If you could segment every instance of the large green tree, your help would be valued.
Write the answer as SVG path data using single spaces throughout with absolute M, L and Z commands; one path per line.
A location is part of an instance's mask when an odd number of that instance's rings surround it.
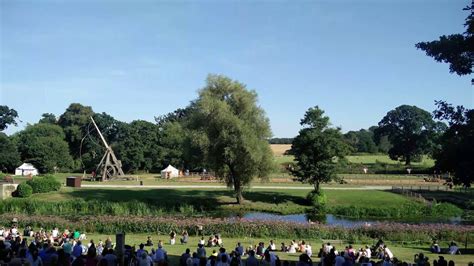
M 20 155 L 18 152 L 16 144 L 12 139 L 5 134 L 1 132 L 0 133 L 0 171 L 5 172 L 10 172 L 12 171 L 19 165 L 20 161 Z
M 244 84 L 221 75 L 208 75 L 206 86 L 199 91 L 199 98 L 195 101 L 196 107 L 190 117 L 189 127 L 195 132 L 195 140 L 203 150 L 205 163 L 220 177 L 224 179 L 229 187 L 233 187 L 238 204 L 243 202 L 243 187 L 251 183 L 254 177 L 266 177 L 273 167 L 272 154 L 267 140 L 271 135 L 269 121 L 264 112 L 257 104 L 257 93 L 246 89 Z
M 78 103 L 72 103 L 66 110 L 58 119 L 58 124 L 63 128 L 66 138 L 68 144 L 72 155 L 75 160 L 80 159 L 82 150 L 81 147 L 82 147 L 81 142 L 83 142 L 83 138 L 87 133 L 90 128 L 88 126 L 90 122 L 90 118 L 94 113 L 90 106 L 84 106 Z
M 474 0 L 470 5 L 463 9 L 469 12 L 468 16 L 465 20 L 466 31 L 462 34 L 453 34 L 446 36 L 447 35 L 440 36 L 439 40 L 427 42 L 421 42 L 416 44 L 417 48 L 425 51 L 428 56 L 433 57 L 436 61 L 448 63 L 449 67 L 451 73 L 455 73 L 459 75 L 467 75 L 472 74 L 474 59 Z
M 324 116 L 324 112 L 317 105 L 307 111 L 300 123 L 304 128 L 300 130 L 298 135 L 294 138 L 290 153 L 295 156 L 296 167 L 291 171 L 298 181 L 312 184 L 314 187 L 314 192 L 318 194 L 320 191 L 320 184 L 331 181 L 335 176 L 338 159 L 343 159 L 349 150 L 349 146 L 347 145 L 339 128 L 330 127 L 329 117 Z
M 2 131 L 6 129 L 11 124 L 16 126 L 17 124 L 16 119 L 18 118 L 18 114 L 16 110 L 12 109 L 5 105 L 0 105 L 0 131 Z
M 118 141 L 116 153 L 122 162 L 123 170 L 127 172 L 135 172 L 141 170 L 158 170 L 161 166 L 162 149 L 159 145 L 159 131 L 157 125 L 143 120 L 136 120 L 128 124 L 124 124 L 121 129 L 120 138 Z
M 428 112 L 415 106 L 401 105 L 393 110 L 389 111 L 379 123 L 379 127 L 375 131 L 376 137 L 387 136 L 392 145 L 388 152 L 389 155 L 392 160 L 397 160 L 404 161 L 406 165 L 410 165 L 412 161 L 417 161 L 421 160 L 423 154 L 427 154 L 431 152 L 433 145 L 434 138 L 438 129 L 437 125 L 432 118 L 431 114 Z
M 44 123 L 40 123 L 33 125 L 28 125 L 25 130 L 19 132 L 17 137 L 18 145 L 18 149 L 21 155 L 23 161 L 32 163 L 41 172 L 53 172 L 56 168 L 63 171 L 70 170 L 72 164 L 72 159 L 69 153 L 68 143 L 65 140 L 65 134 L 60 126 Z
M 449 127 L 439 139 L 439 146 L 434 150 L 435 167 L 442 171 L 446 171 L 454 173 L 454 181 L 459 184 L 463 184 L 469 187 L 474 181 L 474 109 L 467 109 L 462 106 L 455 107 L 443 101 L 437 101 L 437 110 L 433 113 L 437 119 L 448 122 Z
M 378 148 L 373 138 L 373 132 L 368 130 L 362 129 L 358 130 L 360 131 L 350 131 L 345 134 L 344 133 L 344 138 L 348 144 L 352 147 L 353 152 L 368 153 L 374 153 L 378 152 Z

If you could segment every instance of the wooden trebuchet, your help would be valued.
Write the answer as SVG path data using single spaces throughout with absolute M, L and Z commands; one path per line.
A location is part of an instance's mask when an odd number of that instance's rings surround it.
M 114 179 L 122 179 L 126 177 L 122 169 L 121 161 L 117 159 L 112 149 L 108 144 L 102 134 L 100 130 L 91 115 L 91 120 L 99 134 L 100 137 L 103 143 L 106 148 L 106 151 L 96 169 L 96 173 L 98 173 L 98 176 L 101 176 L 101 181 L 106 181 Z

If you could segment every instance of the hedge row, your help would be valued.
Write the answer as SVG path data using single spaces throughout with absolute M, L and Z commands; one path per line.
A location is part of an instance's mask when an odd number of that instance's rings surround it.
M 183 218 L 185 217 L 161 218 L 146 216 L 139 217 L 135 216 L 93 216 L 71 217 L 41 216 L 33 216 L 10 214 L 5 214 L 0 217 L 0 225 L 9 226 L 13 218 L 18 218 L 20 228 L 31 224 L 34 228 L 42 227 L 49 229 L 54 227 L 76 229 L 90 233 L 96 233 L 113 234 L 117 232 L 136 233 L 150 233 L 167 234 L 172 230 L 179 232 L 185 229 L 192 235 L 196 233 L 197 225 L 202 225 L 205 235 L 219 233 L 226 237 L 265 237 L 311 239 L 339 239 L 351 241 L 355 241 L 380 238 L 393 241 L 430 241 L 434 239 L 445 241 L 465 241 L 467 236 L 469 242 L 474 241 L 474 226 L 462 226 L 442 224 L 418 225 L 413 225 L 397 223 L 386 223 L 350 228 L 346 228 L 317 224 L 305 224 L 276 221 L 254 221 L 241 219 Z

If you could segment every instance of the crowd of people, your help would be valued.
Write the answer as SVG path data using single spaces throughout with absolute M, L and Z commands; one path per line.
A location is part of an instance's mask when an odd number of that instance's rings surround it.
M 294 240 L 287 244 L 281 243 L 279 249 L 272 239 L 267 243 L 262 242 L 246 247 L 239 243 L 230 250 L 225 248 L 222 237 L 218 234 L 213 234 L 206 242 L 203 236 L 198 241 L 193 251 L 189 248 L 179 257 L 179 266 L 279 266 L 284 265 L 307 266 L 311 265 L 332 266 L 350 266 L 354 265 L 369 266 L 384 266 L 407 265 L 426 266 L 430 265 L 441 266 L 454 266 L 454 262 L 445 260 L 442 255 L 431 263 L 423 253 L 415 255 L 413 262 L 409 263 L 397 260 L 387 245 L 381 239 L 373 246 L 367 246 L 356 249 L 351 244 L 340 250 L 330 243 L 323 244 L 317 253 L 313 254 L 312 246 L 303 240 L 298 241 Z M 24 265 L 41 266 L 45 265 L 60 266 L 115 266 L 119 264 L 119 260 L 123 258 L 124 265 L 143 266 L 158 266 L 171 265 L 163 241 L 159 240 L 155 246 L 150 235 L 139 247 L 124 245 L 123 254 L 116 254 L 117 250 L 109 237 L 96 243 L 92 240 L 88 240 L 86 235 L 78 230 L 65 229 L 61 231 L 56 227 L 49 231 L 42 228 L 34 232 L 31 227 L 26 227 L 21 235 L 17 225 L 7 228 L 0 227 L 0 265 Z M 283 253 L 298 254 L 298 262 L 282 261 L 280 257 Z M 182 231 L 180 238 L 180 243 L 189 245 L 189 235 L 187 231 Z M 173 230 L 170 234 L 169 245 L 175 245 L 177 235 Z M 434 242 L 432 246 L 433 253 L 440 253 L 441 251 L 435 248 L 438 244 Z M 452 242 L 448 251 L 451 252 L 451 246 L 456 244 Z M 149 247 L 148 251 L 145 247 Z

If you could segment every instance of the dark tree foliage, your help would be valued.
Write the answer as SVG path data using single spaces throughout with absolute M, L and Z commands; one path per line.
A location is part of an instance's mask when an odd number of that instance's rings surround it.
M 443 101 L 437 101 L 436 104 L 438 108 L 434 113 L 435 118 L 448 122 L 449 126 L 439 139 L 439 146 L 435 150 L 433 156 L 435 159 L 435 167 L 442 171 L 446 171 L 454 173 L 454 179 L 455 183 L 470 186 L 474 181 L 474 109 L 467 109 L 462 106 L 455 107 Z
M 193 104 L 191 104 L 191 105 L 185 108 L 179 108 L 176 110 L 167 114 L 155 117 L 155 121 L 159 128 L 163 127 L 166 123 L 173 122 L 180 122 L 184 121 L 187 116 L 188 118 L 188 116 L 192 110 L 193 106 Z
M 362 129 L 358 131 L 350 131 L 345 134 L 344 133 L 344 138 L 347 143 L 351 146 L 352 150 L 352 152 L 365 153 L 377 153 L 379 150 L 374 140 L 374 136 L 373 132 L 369 130 Z
M 388 154 L 388 152 L 392 146 L 388 138 L 388 136 L 377 136 L 376 137 L 375 132 L 378 127 L 379 126 L 373 126 L 369 128 L 369 131 L 372 132 L 373 138 L 374 141 L 377 146 L 378 152 L 386 154 Z
M 20 155 L 18 152 L 16 144 L 12 139 L 5 134 L 1 132 L 0 133 L 0 171 L 5 172 L 12 172 L 20 163 Z
M 300 130 L 298 136 L 295 137 L 292 144 L 291 152 L 295 157 L 296 166 L 292 173 L 296 176 L 296 180 L 303 182 L 312 184 L 314 187 L 314 192 L 319 195 L 320 184 L 331 181 L 335 176 L 338 159 L 343 159 L 349 150 L 349 146 L 344 141 L 340 128 L 330 128 L 329 117 L 324 116 L 324 111 L 317 106 L 308 110 L 300 123 L 304 128 Z
M 18 114 L 16 110 L 12 109 L 5 105 L 0 105 L 0 131 L 2 131 L 6 129 L 9 125 L 17 125 L 16 119 L 18 118 Z
M 468 75 L 472 73 L 474 58 L 474 17 L 473 13 L 474 9 L 474 0 L 470 5 L 463 9 L 469 12 L 469 14 L 465 21 L 466 31 L 462 34 L 442 35 L 439 40 L 428 42 L 421 42 L 416 44 L 417 48 L 425 51 L 428 56 L 432 57 L 439 62 L 449 63 L 450 73 L 455 73 L 459 75 Z
M 430 113 L 415 106 L 402 105 L 393 110 L 388 112 L 386 116 L 379 122 L 379 127 L 375 131 L 375 135 L 378 139 L 382 136 L 387 136 L 393 146 L 389 150 L 388 154 L 392 160 L 397 160 L 404 161 L 406 165 L 410 165 L 412 161 L 417 161 L 421 160 L 423 154 L 427 154 L 432 151 L 433 141 L 439 128 L 437 124 L 433 120 Z
M 18 141 L 18 149 L 21 155 L 22 162 L 23 161 L 31 163 L 41 172 L 45 173 L 54 172 L 55 169 L 62 170 L 70 170 L 72 165 L 72 159 L 69 153 L 68 145 L 65 139 L 65 135 L 61 127 L 55 125 L 43 123 L 27 126 L 25 130 L 19 132 L 17 137 Z
M 269 138 L 269 143 L 272 144 L 292 144 L 293 138 L 271 138 L 270 140 Z
M 135 120 L 128 124 L 124 124 L 121 128 L 120 139 L 118 140 L 116 153 L 122 162 L 124 172 L 135 172 L 141 170 L 160 170 L 162 166 L 162 149 L 159 145 L 159 130 L 157 125 L 143 120 Z
M 43 113 L 41 118 L 38 123 L 42 123 L 57 124 L 57 119 L 55 115 L 51 113 Z
M 82 140 L 87 133 L 89 122 L 90 124 L 90 118 L 94 113 L 90 106 L 84 106 L 78 103 L 72 103 L 66 110 L 58 119 L 58 124 L 63 128 L 66 138 L 67 143 L 69 144 L 70 152 L 74 159 L 80 159 L 81 155 L 81 144 Z

